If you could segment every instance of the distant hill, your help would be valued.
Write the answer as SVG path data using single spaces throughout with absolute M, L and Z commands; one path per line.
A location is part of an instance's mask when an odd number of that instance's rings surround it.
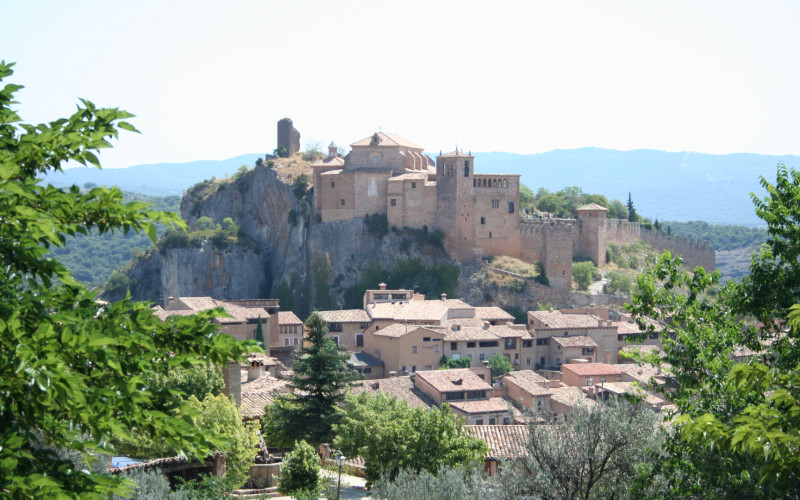
M 254 154 L 245 154 L 230 159 L 217 161 L 211 160 L 202 160 L 183 163 L 163 163 L 139 165 L 115 169 L 102 169 L 78 167 L 68 169 L 63 172 L 48 175 L 45 180 L 56 186 L 76 185 L 81 186 L 87 183 L 102 185 L 117 185 L 124 191 L 134 192 L 152 196 L 180 195 L 192 185 L 212 177 L 222 178 L 234 174 L 241 165 L 252 167 L 257 159 L 264 155 Z
M 716 224 L 760 225 L 760 220 L 755 216 L 749 196 L 752 191 L 764 195 L 757 178 L 774 179 L 777 163 L 782 162 L 793 168 L 800 169 L 800 157 L 745 154 L 714 155 L 688 152 L 668 152 L 653 150 L 620 151 L 595 148 L 583 148 L 528 155 L 498 152 L 476 153 L 476 173 L 521 173 L 521 182 L 535 191 L 541 187 L 554 191 L 569 186 L 580 186 L 584 192 L 602 194 L 611 199 L 617 198 L 624 202 L 630 192 L 638 212 L 643 216 L 653 219 L 676 221 L 691 221 L 702 220 Z M 119 185 L 123 190 L 152 195 L 180 194 L 193 184 L 212 177 L 223 177 L 234 172 L 243 164 L 252 166 L 260 154 L 247 154 L 220 161 L 201 161 L 140 165 L 119 169 L 74 168 L 47 178 L 54 185 L 84 184 L 88 182 L 107 185 Z

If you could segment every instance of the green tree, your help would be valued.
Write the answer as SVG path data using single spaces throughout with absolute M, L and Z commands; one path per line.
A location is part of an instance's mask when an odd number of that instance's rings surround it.
M 319 457 L 312 446 L 301 440 L 295 444 L 294 450 L 285 457 L 281 469 L 281 478 L 278 485 L 278 491 L 285 495 L 300 496 L 315 496 L 320 490 L 320 473 Z
M 295 393 L 277 397 L 272 405 L 267 405 L 263 419 L 263 430 L 268 444 L 275 446 L 289 447 L 296 441 L 305 440 L 315 445 L 330 442 L 332 438 L 332 426 L 339 417 L 335 407 L 344 402 L 347 388 L 360 376 L 348 366 L 349 355 L 329 336 L 327 323 L 316 313 L 311 313 L 305 324 L 306 335 L 304 339 L 308 344 L 294 353 L 294 374 L 288 383 Z
M 499 353 L 497 353 L 489 357 L 488 364 L 491 369 L 491 373 L 494 378 L 500 377 L 512 371 L 513 371 L 513 366 L 507 357 Z
M 668 456 L 653 469 L 652 478 L 666 478 L 662 491 L 672 495 L 754 498 L 795 497 L 800 494 L 800 445 L 797 437 L 800 432 L 800 393 L 798 376 L 800 355 L 797 340 L 800 335 L 800 306 L 796 305 L 800 280 L 800 238 L 800 174 L 779 164 L 776 184 L 760 179 L 768 194 L 763 200 L 753 196 L 757 214 L 767 223 L 770 238 L 760 252 L 752 258 L 749 275 L 739 284 L 729 282 L 712 302 L 706 291 L 718 281 L 718 272 L 708 276 L 700 267 L 692 274 L 679 269 L 680 260 L 665 253 L 648 272 L 640 276 L 638 291 L 634 295 L 631 310 L 639 320 L 648 315 L 670 323 L 669 335 L 661 337 L 666 355 L 661 359 L 651 356 L 649 361 L 669 363 L 676 383 L 671 397 L 682 414 L 676 425 L 679 430 L 667 444 Z M 742 346 L 762 354 L 746 364 L 737 364 L 732 359 Z M 741 322 L 749 317 L 758 320 L 765 326 L 757 329 L 751 321 Z M 650 333 L 659 331 L 651 325 L 646 331 Z
M 210 217 L 204 216 L 199 218 L 198 218 L 195 225 L 196 225 L 197 230 L 210 230 L 214 228 L 213 220 Z
M 469 368 L 471 365 L 471 360 L 468 358 L 448 359 L 444 354 L 440 360 L 440 369 L 466 368 Z
M 637 222 L 641 219 L 635 209 L 632 199 L 631 193 L 629 192 L 628 200 L 626 207 L 628 214 L 628 220 L 632 222 Z
M 308 185 L 310 181 L 308 175 L 304 174 L 300 174 L 294 178 L 292 185 L 292 190 L 298 200 L 304 200 L 306 195 L 308 191 Z
M 185 399 L 194 395 L 198 400 L 203 400 L 209 395 L 219 395 L 225 385 L 219 368 L 210 363 L 196 365 L 188 370 L 177 366 L 166 373 L 154 373 L 149 382 L 155 393 L 161 395 L 172 394 L 171 390 L 179 391 L 181 397 Z M 154 400 L 154 406 L 160 409 L 169 410 L 173 408 L 174 401 L 163 397 Z
M 606 403 L 591 406 L 578 405 L 567 420 L 557 419 L 552 425 L 529 424 L 524 456 L 518 460 L 508 462 L 500 474 L 499 482 L 507 498 L 531 497 L 536 498 L 586 499 L 595 498 L 627 498 L 630 483 L 637 477 L 641 468 L 649 466 L 656 461 L 661 442 L 659 434 L 653 431 L 658 416 L 644 404 L 631 405 L 625 401 L 612 398 Z
M 66 189 L 41 185 L 38 179 L 50 172 L 61 171 L 63 163 L 71 161 L 100 167 L 95 152 L 110 145 L 109 140 L 118 136 L 118 129 L 136 130 L 124 120 L 133 115 L 117 109 L 98 108 L 85 99 L 71 117 L 39 125 L 22 124 L 12 107 L 19 85 L 7 84 L 0 91 L 0 297 L 0 350 L 3 354 L 0 372 L 0 495 L 17 498 L 45 497 L 78 498 L 123 493 L 128 489 L 121 478 L 74 470 L 72 462 L 57 458 L 54 448 L 81 451 L 88 460 L 112 439 L 129 439 L 134 428 L 186 454 L 204 458 L 213 449 L 224 449 L 224 442 L 218 434 L 199 434 L 190 420 L 197 412 L 175 394 L 155 394 L 143 374 L 165 373 L 178 366 L 188 368 L 209 362 L 220 364 L 241 357 L 247 346 L 217 331 L 211 320 L 218 311 L 187 317 L 173 317 L 164 322 L 155 317 L 149 305 L 125 299 L 109 305 L 98 304 L 95 294 L 76 281 L 65 267 L 45 255 L 53 248 L 63 246 L 69 235 L 118 231 L 145 231 L 155 243 L 156 223 L 185 227 L 179 216 L 151 210 L 147 203 L 136 201 L 124 204 L 120 189 L 97 187 L 83 193 L 77 185 Z M 170 414 L 154 409 L 154 400 L 162 396 L 174 400 L 177 410 Z M 12 75 L 11 65 L 0 63 L 0 80 Z
M 622 273 L 616 272 L 609 272 L 607 276 L 608 282 L 606 285 L 606 292 L 613 294 L 619 293 L 627 295 L 631 293 L 633 282 L 631 277 Z
M 587 261 L 583 262 L 578 262 L 573 264 L 573 278 L 577 284 L 580 290 L 586 290 L 593 280 L 594 274 L 596 269 L 594 263 L 591 261 Z
M 425 470 L 435 474 L 442 465 L 465 465 L 482 461 L 487 451 L 485 443 L 469 434 L 463 426 L 463 421 L 453 414 L 445 402 L 440 408 L 429 408 L 412 407 L 405 401 L 390 397 L 380 392 L 374 395 L 365 392 L 355 396 L 349 396 L 345 408 L 339 412 L 343 417 L 335 426 L 336 438 L 333 443 L 347 456 L 359 456 L 364 458 L 366 477 L 370 483 L 375 481 L 384 473 L 392 480 L 400 470 L 405 468 L 415 471 Z
M 383 475 L 376 481 L 374 489 L 374 496 L 383 500 L 459 500 L 480 498 L 485 499 L 496 498 L 496 493 L 491 486 L 490 482 L 484 481 L 481 470 L 477 468 L 443 466 L 438 470 L 432 473 L 425 470 L 417 472 L 410 469 L 401 469 L 392 482 L 387 475 Z

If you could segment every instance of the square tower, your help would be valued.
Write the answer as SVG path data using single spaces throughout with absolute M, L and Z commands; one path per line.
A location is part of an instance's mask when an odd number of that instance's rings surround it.
M 473 184 L 474 170 L 474 156 L 457 151 L 439 155 L 436 159 L 436 172 L 438 205 L 437 216 L 437 227 L 445 233 L 445 248 L 454 259 L 461 260 L 472 258 L 474 254 L 474 189 Z

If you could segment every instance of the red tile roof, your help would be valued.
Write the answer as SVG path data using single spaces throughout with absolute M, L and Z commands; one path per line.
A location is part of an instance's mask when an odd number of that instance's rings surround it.
M 622 371 L 617 367 L 613 365 L 602 363 L 575 363 L 571 364 L 563 364 L 561 367 L 562 371 L 570 371 L 580 376 L 586 377 L 587 376 L 611 376 L 622 375 Z
M 469 414 L 494 413 L 502 413 L 512 411 L 513 406 L 501 397 L 493 397 L 488 399 L 476 400 L 448 401 L 447 403 L 452 407 L 464 413 Z
M 367 392 L 374 393 L 381 392 L 385 394 L 407 402 L 414 407 L 434 407 L 436 403 L 420 390 L 415 388 L 409 376 L 389 378 L 359 381 L 351 389 L 354 394 L 358 394 L 362 392 Z
M 303 324 L 302 320 L 292 311 L 278 311 L 278 325 L 292 325 Z
M 564 314 L 559 311 L 529 311 L 529 316 L 534 318 L 544 324 L 536 329 L 559 329 L 582 328 L 595 328 L 599 326 L 600 318 L 592 314 Z
M 464 426 L 473 436 L 482 440 L 487 444 L 489 451 L 486 458 L 495 460 L 521 457 L 527 455 L 526 445 L 528 438 L 528 427 L 525 425 L 483 425 L 477 426 Z
M 339 323 L 367 323 L 371 322 L 371 319 L 367 313 L 367 312 L 361 309 L 351 309 L 347 310 L 316 311 L 326 322 L 330 323 L 334 322 Z
M 598 345 L 594 340 L 587 336 L 554 336 L 550 339 L 557 344 L 563 347 L 597 347 Z

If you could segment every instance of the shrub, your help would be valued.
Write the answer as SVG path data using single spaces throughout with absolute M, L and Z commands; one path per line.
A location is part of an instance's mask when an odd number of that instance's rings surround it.
M 311 492 L 318 493 L 320 488 L 319 473 L 320 469 L 319 462 L 319 458 L 311 445 L 304 441 L 297 442 L 293 451 L 287 454 L 281 467 L 281 478 L 278 485 L 278 490 L 281 494 L 297 496 L 298 493 L 305 494 Z
M 364 217 L 364 223 L 367 228 L 367 232 L 379 239 L 381 239 L 389 233 L 388 225 L 388 219 L 386 214 L 375 214 L 369 215 L 369 214 Z
M 592 282 L 595 270 L 595 266 L 593 262 L 589 261 L 574 263 L 573 266 L 573 278 L 578 285 L 580 290 L 586 290 Z
M 189 237 L 185 231 L 179 228 L 171 228 L 164 232 L 157 246 L 160 253 L 164 255 L 168 249 L 175 248 L 186 248 L 190 245 Z
M 198 218 L 195 224 L 196 229 L 201 231 L 206 230 L 213 229 L 214 226 L 213 221 L 210 217 L 205 216 Z

